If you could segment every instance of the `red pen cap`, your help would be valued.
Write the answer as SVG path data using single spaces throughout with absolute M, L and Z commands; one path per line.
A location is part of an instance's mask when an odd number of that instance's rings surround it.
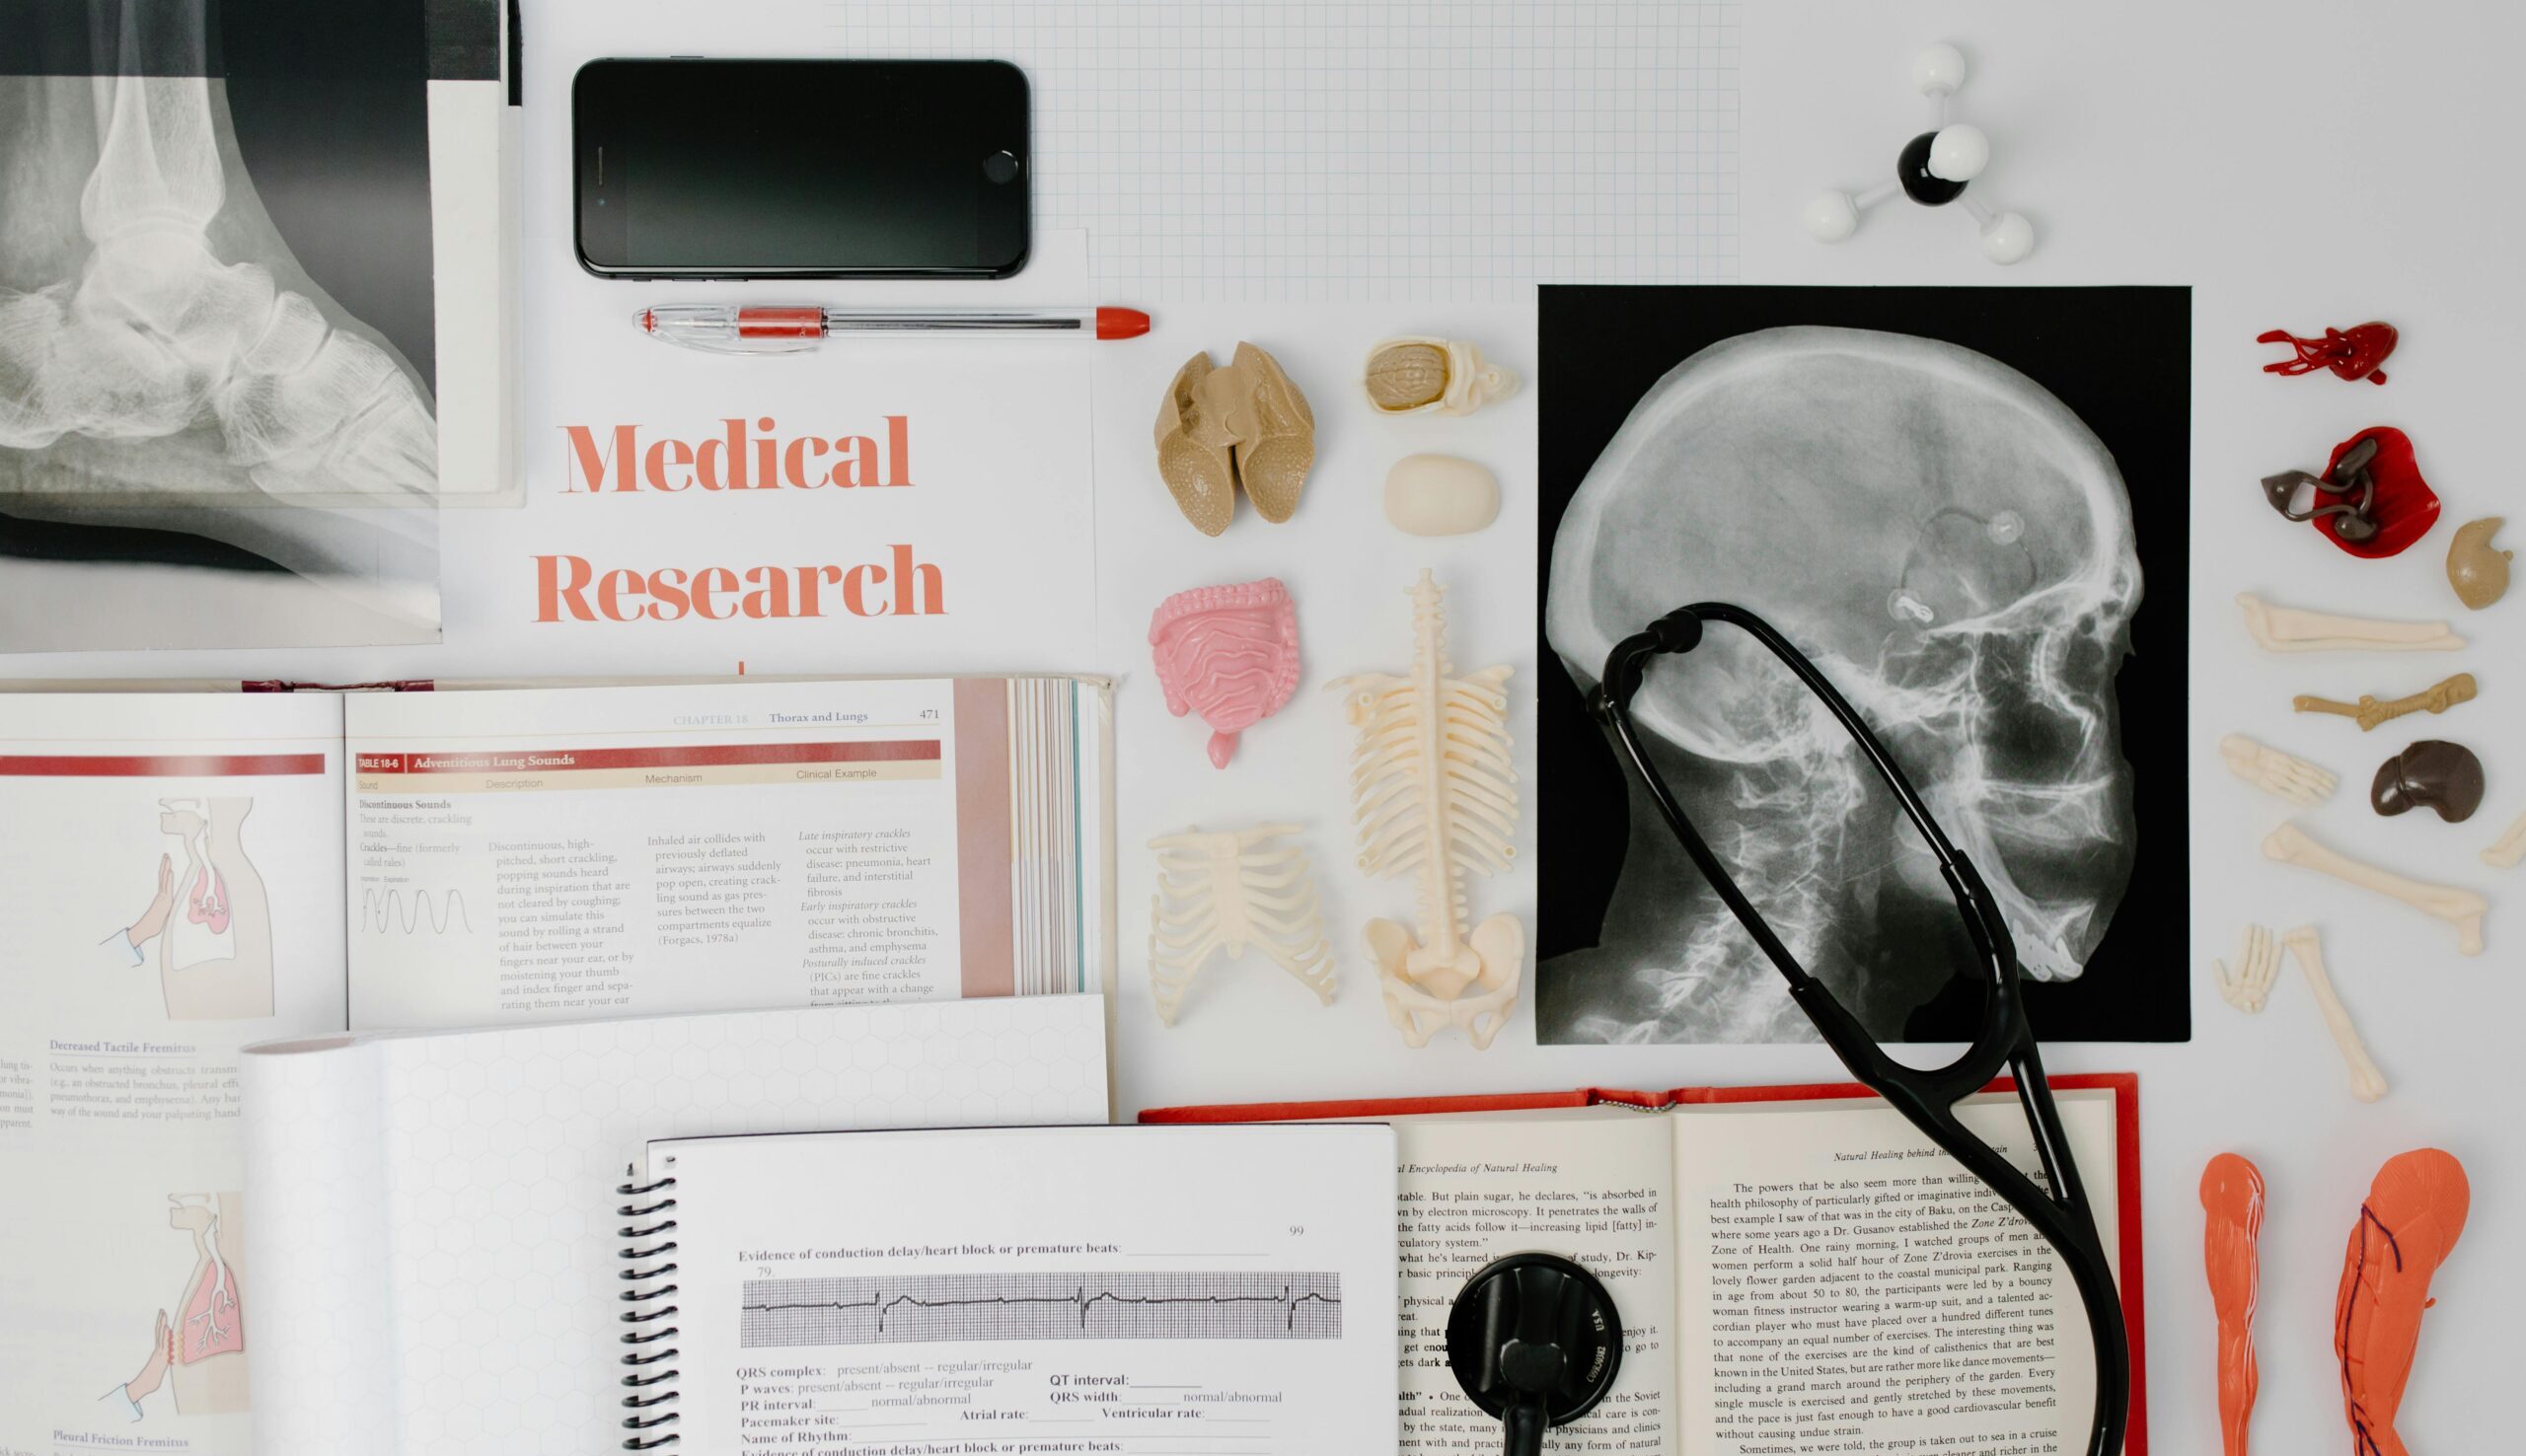
M 1119 307 L 1099 307 L 1096 311 L 1096 337 L 1101 340 L 1130 338 L 1147 334 L 1151 326 L 1151 319 L 1146 313 L 1135 309 Z

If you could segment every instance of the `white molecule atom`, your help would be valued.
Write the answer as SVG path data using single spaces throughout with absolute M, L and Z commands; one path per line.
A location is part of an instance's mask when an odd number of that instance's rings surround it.
M 1894 179 L 1856 192 L 1832 189 L 1819 193 L 1804 206 L 1802 217 L 1809 233 L 1821 243 L 1841 243 L 1856 234 L 1862 212 L 1899 191 L 1924 206 L 1939 206 L 1962 199 L 1966 210 L 1977 223 L 1983 252 L 1992 262 L 2011 265 L 2030 255 L 2035 242 L 2031 222 L 2015 211 L 1994 212 L 1975 198 L 1965 196 L 1967 185 L 1986 169 L 1992 152 L 1988 136 L 1976 126 L 1948 118 L 1948 102 L 1968 74 L 1964 55 L 1951 43 L 1929 45 L 1914 58 L 1910 74 L 1916 87 L 1936 104 L 1936 128 L 1911 137 L 1898 154 Z

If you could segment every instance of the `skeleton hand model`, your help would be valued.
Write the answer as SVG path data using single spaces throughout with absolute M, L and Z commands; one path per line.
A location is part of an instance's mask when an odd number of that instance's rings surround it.
M 2467 890 L 2415 881 L 2347 857 L 2313 839 L 2292 820 L 2275 829 L 2262 843 L 2266 857 L 2313 869 L 2352 885 L 2397 899 L 2427 914 L 2446 920 L 2458 931 L 2460 953 L 2471 957 L 2484 951 L 2483 922 L 2489 907 L 2486 898 Z
M 1519 803 L 1506 727 L 1508 666 L 1495 666 L 1459 679 L 1447 658 L 1444 593 L 1425 569 L 1409 592 L 1414 607 L 1415 650 L 1408 675 L 1353 675 L 1329 685 L 1346 695 L 1348 719 L 1358 732 L 1350 781 L 1363 869 L 1378 876 L 1411 874 L 1416 882 L 1418 936 L 1397 921 L 1378 919 L 1365 927 L 1389 1016 L 1410 1046 L 1422 1046 L 1441 1026 L 1461 1025 L 1476 1048 L 1486 1048 L 1508 1017 L 1522 980 L 1525 934 L 1514 913 L 1497 913 L 1464 932 L 1466 872 L 1495 873 L 1513 857 Z
M 2316 1003 L 2350 1073 L 2350 1090 L 2357 1101 L 2378 1102 L 2388 1090 L 2386 1080 L 2372 1059 L 2332 983 L 2322 957 L 2318 932 L 2311 926 L 2301 926 L 2286 933 L 2282 940 L 2303 972 Z
M 1913 137 L 1898 154 L 1894 181 L 1878 183 L 1856 194 L 1830 189 L 1810 200 L 1802 216 L 1809 231 L 1820 243 L 1843 243 L 1856 232 L 1862 211 L 1901 191 L 1917 204 L 1937 207 L 1963 197 L 1965 207 L 1978 225 L 1982 250 L 1992 262 L 2011 265 L 2029 255 L 2034 246 L 2034 232 L 2026 217 L 2012 211 L 1992 212 L 1975 199 L 1964 196 L 1968 185 L 1988 164 L 1991 144 L 1977 127 L 1948 120 L 1948 101 L 1966 80 L 1966 59 L 1954 45 L 1941 43 L 1924 49 L 1914 60 L 1911 77 L 1918 90 L 1935 104 L 1937 128 Z
M 1334 990 L 1329 949 L 1321 925 L 1317 893 L 1306 856 L 1295 843 L 1275 843 L 1300 831 L 1294 824 L 1267 824 L 1236 832 L 1203 833 L 1195 829 L 1149 841 L 1157 854 L 1159 882 L 1152 900 L 1150 953 L 1152 993 L 1161 1021 L 1173 1026 L 1190 980 L 1215 953 L 1239 960 L 1248 948 L 1255 949 L 1330 1004 Z
M 421 395 L 397 362 L 370 340 L 339 327 L 308 296 L 279 287 L 264 266 L 219 257 L 210 242 L 229 198 L 208 82 L 200 76 L 139 75 L 140 31 L 204 25 L 198 5 L 122 9 L 124 75 L 97 77 L 92 92 L 102 137 L 77 204 L 77 226 L 88 248 L 72 274 L 29 293 L 0 289 L 0 449 L 39 450 L 70 434 L 98 441 L 155 440 L 200 429 L 215 434 L 233 470 L 271 496 L 354 494 L 384 505 L 426 496 L 436 489 L 436 428 Z M 58 117 L 32 127 L 37 147 L 11 159 L 41 168 L 76 141 L 73 123 Z M 15 176 L 11 197 L 29 223 L 42 223 L 37 183 Z M 202 485 L 179 473 L 145 473 L 127 486 L 163 491 Z M 224 220 L 223 248 L 256 228 Z
M 2213 961 L 2215 983 L 2223 1000 L 2240 1010 L 2251 1013 L 2261 1012 L 2276 977 L 2279 955 L 2278 947 L 2267 927 L 2250 924 L 2244 930 L 2238 955 L 2238 970 L 2232 975 L 2224 963 Z
M 2232 773 L 2259 788 L 2296 804 L 2313 807 L 2331 796 L 2338 785 L 2338 776 L 2313 764 L 2259 743 L 2241 734 L 2230 734 L 2220 741 L 2222 757 Z

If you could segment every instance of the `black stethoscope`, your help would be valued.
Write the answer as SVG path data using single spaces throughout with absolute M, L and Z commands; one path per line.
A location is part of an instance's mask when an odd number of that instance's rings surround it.
M 2053 1103 L 2021 996 L 2020 968 L 2008 930 L 1977 871 L 1944 835 L 1900 769 L 1854 709 L 1801 652 L 1754 613 L 1727 603 L 1699 603 L 1672 612 L 1614 646 L 1588 706 L 1612 734 L 1688 856 L 1788 983 L 1791 995 L 1852 1074 L 2009 1202 L 2062 1256 L 2085 1306 L 2098 1377 L 2087 1456 L 2116 1456 L 2124 1435 L 2130 1392 L 2127 1335 L 2113 1272 Z M 1962 913 L 1984 976 L 1980 1025 L 1971 1044 L 1945 1067 L 1914 1068 L 1894 1060 L 1779 939 L 1701 837 L 1640 746 L 1628 710 L 1652 658 L 1693 651 L 1710 619 L 1733 624 L 1769 650 L 1828 708 L 1879 773 L 1934 854 Z M 1469 1397 L 1505 1421 L 1511 1456 L 1539 1452 L 1543 1427 L 1576 1419 L 1599 1399 L 1619 1362 L 1620 1331 L 1609 1295 L 1578 1265 L 1546 1255 L 1518 1255 L 1477 1272 L 1456 1300 L 1449 1326 L 1449 1362 Z M 1988 1085 L 2004 1068 L 2013 1078 L 2045 1180 L 2041 1186 L 1961 1123 L 1955 1105 Z M 1586 1376 L 1601 1368 L 1591 1394 Z

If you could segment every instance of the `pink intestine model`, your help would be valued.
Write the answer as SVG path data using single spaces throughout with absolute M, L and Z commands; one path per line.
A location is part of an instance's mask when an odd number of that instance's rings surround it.
M 1268 578 L 1246 583 L 1193 589 L 1168 597 L 1154 612 L 1149 635 L 1155 669 L 1170 713 L 1181 716 L 1192 710 L 1215 730 L 1207 746 L 1214 766 L 1226 767 L 1242 731 L 1279 710 L 1293 695 L 1299 675 L 1297 622 L 1293 604 L 1282 581 Z

